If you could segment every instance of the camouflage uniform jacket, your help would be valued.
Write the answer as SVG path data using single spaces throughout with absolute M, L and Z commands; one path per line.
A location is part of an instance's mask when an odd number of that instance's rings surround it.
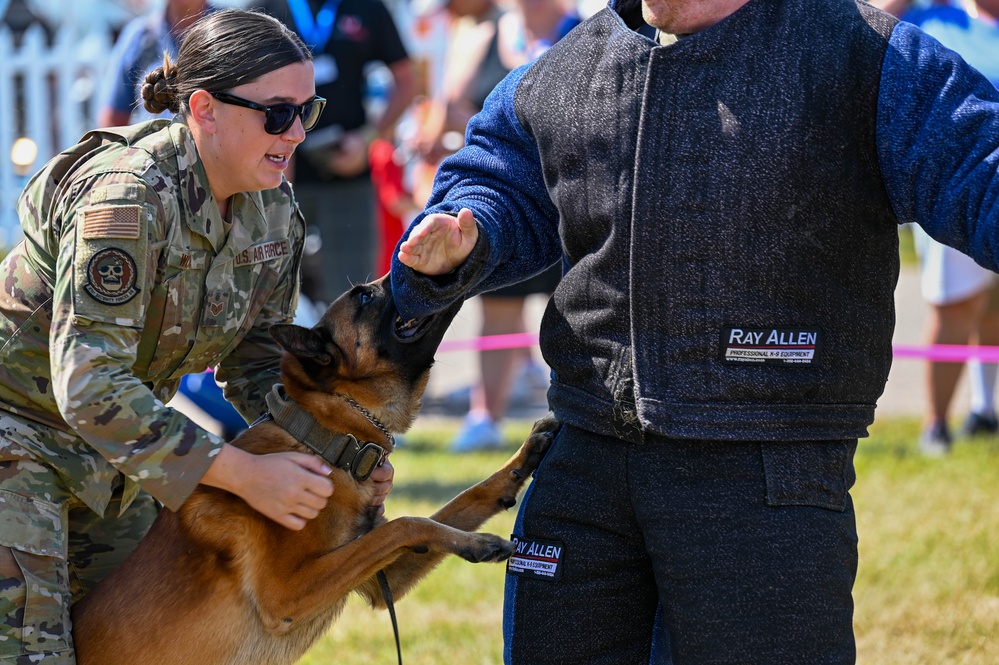
M 28 184 L 17 206 L 25 238 L 0 265 L 0 425 L 22 433 L 16 440 L 59 471 L 72 492 L 101 514 L 121 473 L 127 478 L 126 499 L 139 485 L 175 510 L 195 487 L 224 442 L 164 404 L 176 394 L 182 376 L 215 366 L 228 398 L 248 420 L 265 410 L 264 397 L 278 377 L 279 350 L 267 331 L 272 324 L 291 321 L 296 304 L 305 226 L 287 183 L 276 189 L 233 196 L 230 206 L 230 230 L 220 216 L 188 127 L 180 121 L 155 120 L 137 125 L 91 132 L 77 145 L 53 159 Z

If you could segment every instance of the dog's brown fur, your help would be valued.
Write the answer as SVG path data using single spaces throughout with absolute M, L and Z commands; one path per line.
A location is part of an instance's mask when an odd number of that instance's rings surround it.
M 346 470 L 333 470 L 335 491 L 323 512 L 299 531 L 291 531 L 262 516 L 233 494 L 201 485 L 176 513 L 163 509 L 146 538 L 124 564 L 73 608 L 74 637 L 79 665 L 140 665 L 293 664 L 324 634 L 343 607 L 350 591 L 357 591 L 374 606 L 385 606 L 375 575 L 384 568 L 394 597 L 402 596 L 449 553 L 473 562 L 503 560 L 513 552 L 511 543 L 496 536 L 471 532 L 509 506 L 543 457 L 557 423 L 541 420 L 520 450 L 498 472 L 459 495 L 430 518 L 402 517 L 388 522 L 371 508 L 372 482 L 357 482 Z M 332 304 L 315 329 L 279 325 L 271 332 L 287 351 L 282 360 L 282 377 L 288 395 L 331 430 L 353 433 L 360 440 L 383 442 L 388 438 L 336 393 L 349 395 L 392 431 L 406 431 L 416 416 L 435 351 L 458 306 L 422 325 L 419 332 L 407 341 L 397 335 L 389 281 L 385 279 L 356 287 Z M 261 422 L 232 442 L 251 453 L 306 450 L 273 422 Z

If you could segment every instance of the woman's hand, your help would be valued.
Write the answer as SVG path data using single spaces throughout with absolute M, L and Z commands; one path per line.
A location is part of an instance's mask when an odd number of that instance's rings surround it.
M 292 530 L 301 530 L 308 520 L 315 518 L 325 506 L 334 489 L 332 481 L 328 476 L 332 469 L 320 458 L 306 453 L 288 452 L 254 455 L 229 444 L 224 444 L 215 460 L 201 480 L 203 484 L 214 486 L 231 492 L 242 498 L 250 506 L 267 517 Z M 391 487 L 391 473 L 388 481 Z
M 375 494 L 371 504 L 377 508 L 376 514 L 380 516 L 384 514 L 385 510 L 384 503 L 393 486 L 394 476 L 394 468 L 389 459 L 387 457 L 384 462 L 373 470 L 369 478 L 375 485 Z
M 418 272 L 429 275 L 440 275 L 449 273 L 463 263 L 474 247 L 478 237 L 478 229 L 473 213 L 467 209 L 461 209 L 456 217 L 442 213 L 428 215 L 414 228 L 407 239 L 400 245 L 398 257 L 401 262 Z

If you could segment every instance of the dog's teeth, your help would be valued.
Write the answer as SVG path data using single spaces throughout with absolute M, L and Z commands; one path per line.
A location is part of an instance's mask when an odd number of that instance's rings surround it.
M 422 330 L 429 318 L 412 318 L 404 321 L 397 315 L 396 322 L 396 333 L 401 337 L 408 339 L 418 334 Z
M 414 318 L 404 321 L 399 317 L 397 317 L 396 323 L 398 330 L 407 330 L 415 326 L 418 320 Z

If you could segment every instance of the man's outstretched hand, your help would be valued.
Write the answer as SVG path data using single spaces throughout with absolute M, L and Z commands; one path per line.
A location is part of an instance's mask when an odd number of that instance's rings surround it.
M 441 213 L 428 215 L 414 228 L 407 239 L 399 247 L 398 258 L 403 264 L 418 272 L 428 275 L 442 275 L 450 272 L 463 263 L 474 247 L 478 237 L 478 230 L 473 213 L 467 209 L 461 209 L 456 217 Z

